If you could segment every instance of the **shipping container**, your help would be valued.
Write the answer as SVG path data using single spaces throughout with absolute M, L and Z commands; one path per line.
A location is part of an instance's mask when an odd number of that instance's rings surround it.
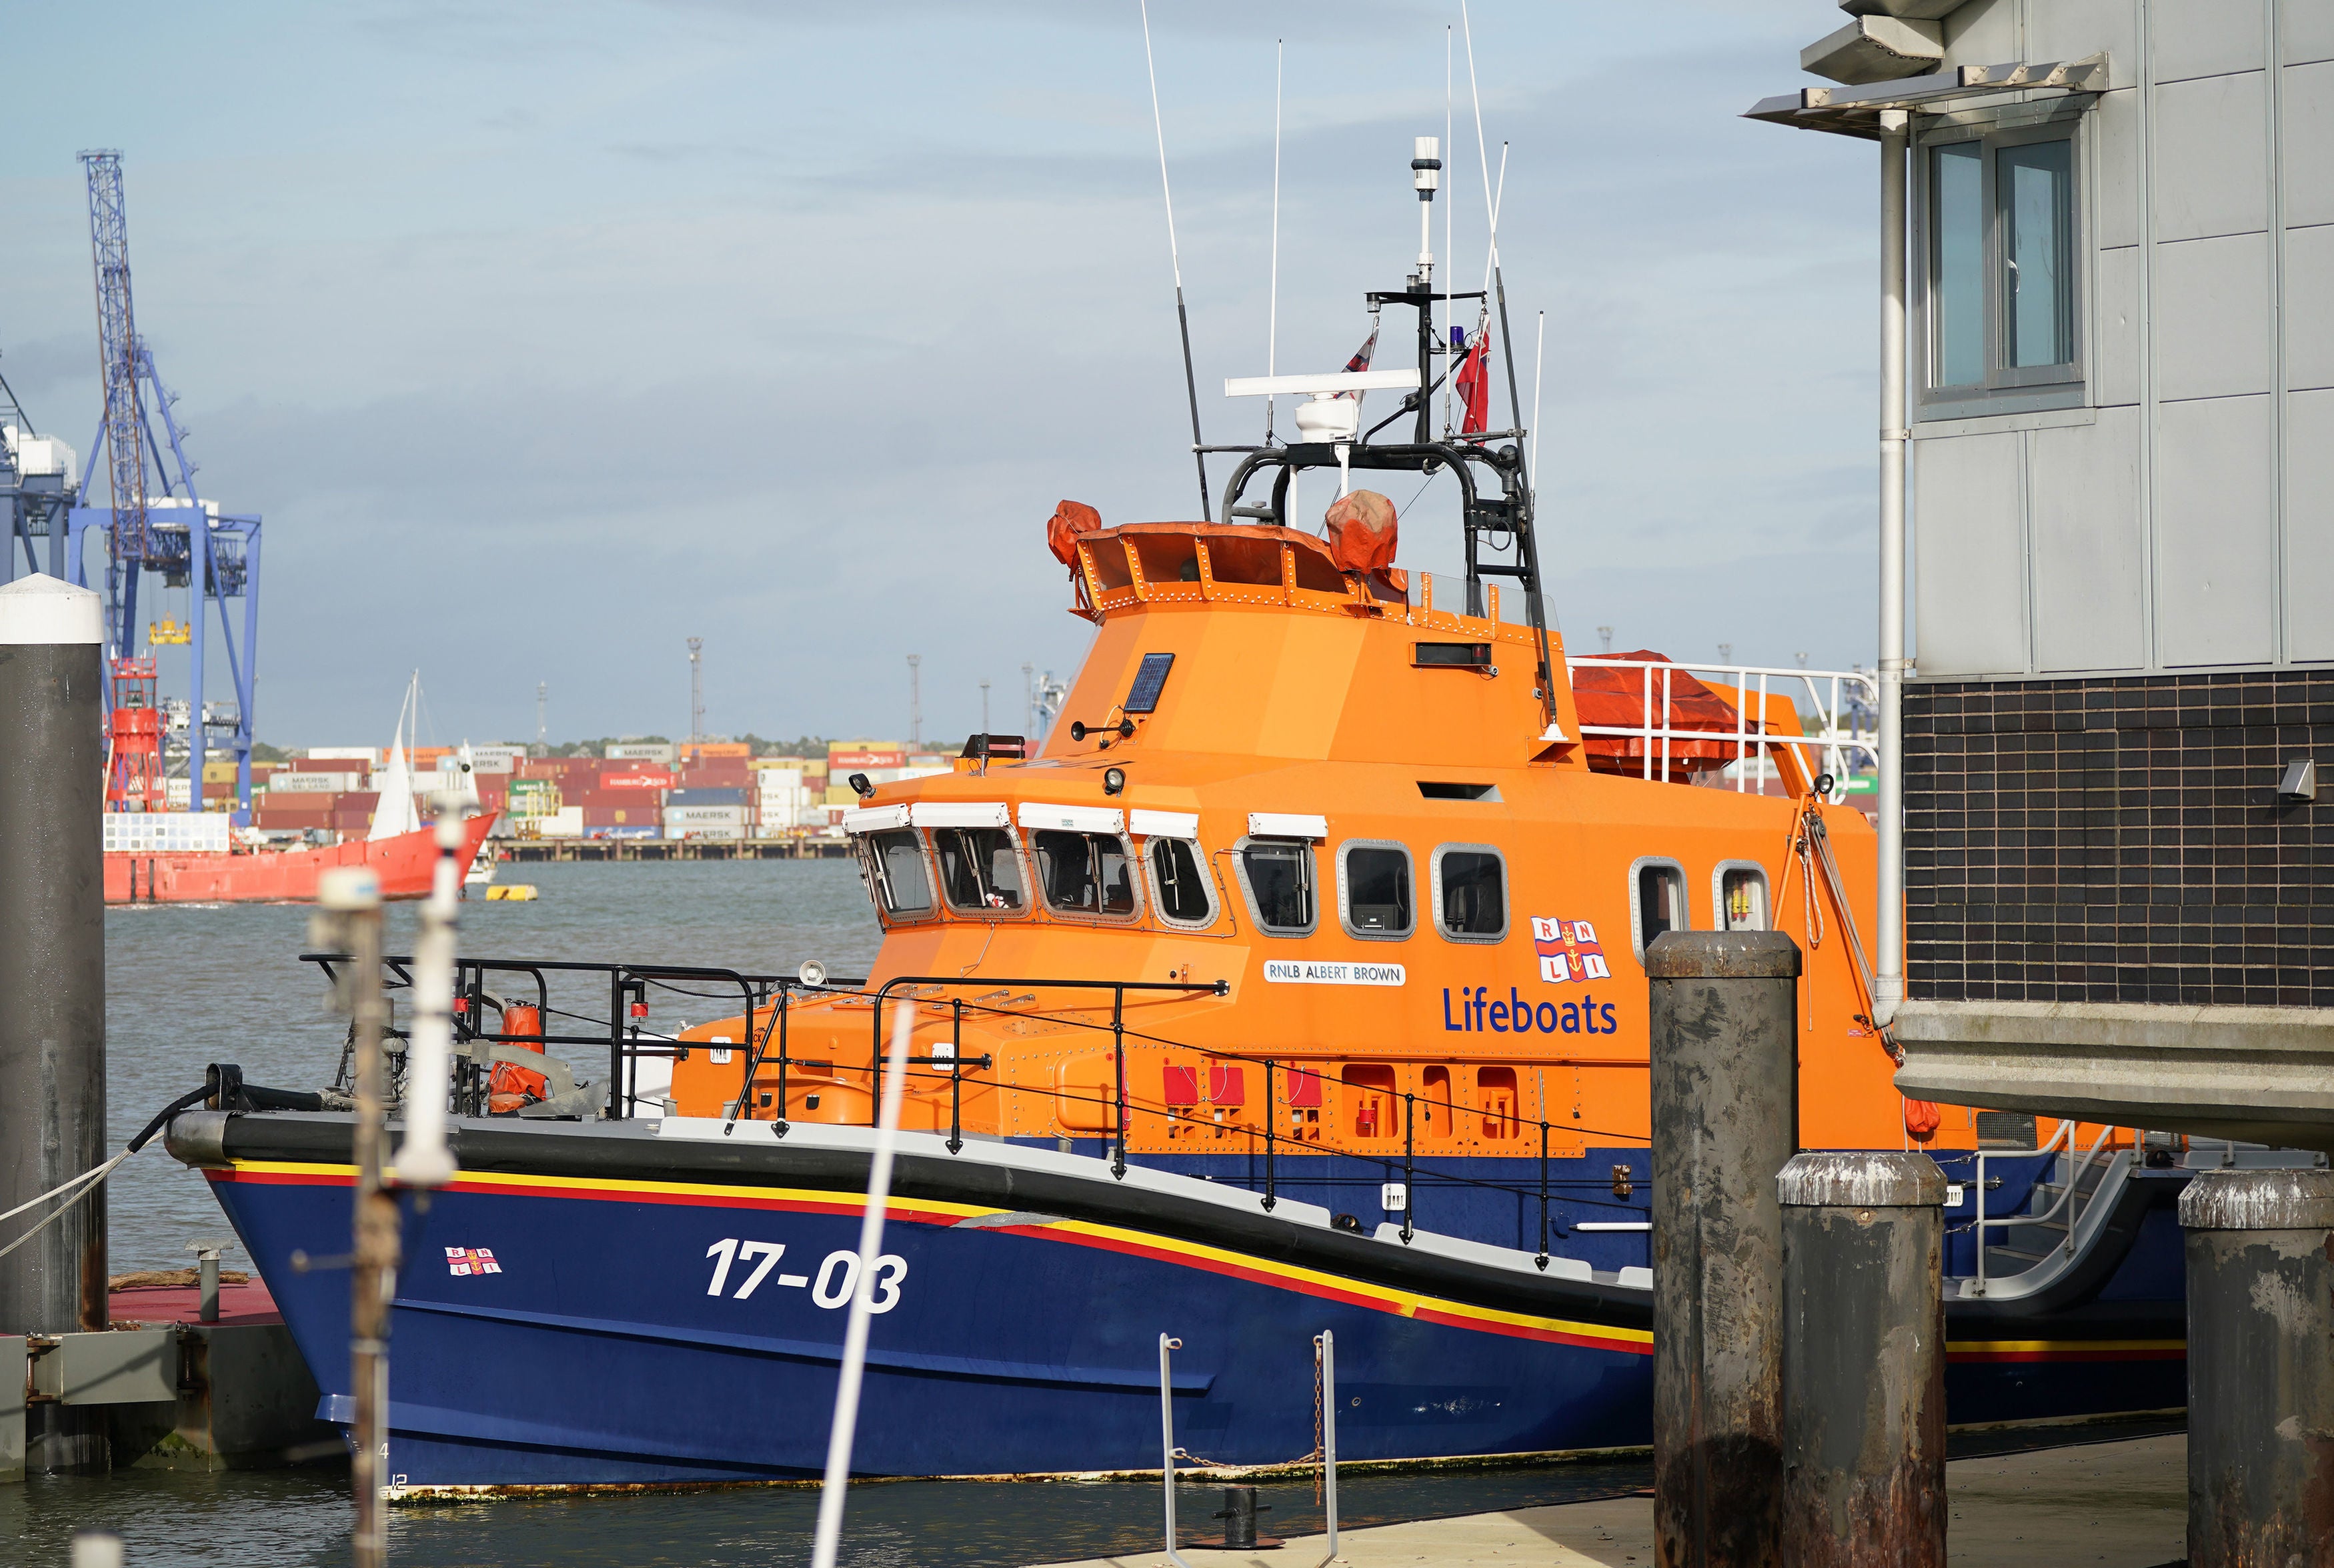
M 678 759 L 678 746 L 672 743 L 651 742 L 629 742 L 611 745 L 603 748 L 605 759 L 644 762 L 670 765 Z
M 313 762 L 324 765 L 359 763 L 368 767 L 378 765 L 385 760 L 382 753 L 375 747 L 312 747 L 303 750 L 294 759 L 294 765 L 297 766 L 304 762 Z
M 581 807 L 569 806 L 549 815 L 534 820 L 533 827 L 536 836 L 543 838 L 581 838 L 584 830 L 584 813 Z
M 352 810 L 342 808 L 333 813 L 330 825 L 335 830 L 346 833 L 367 833 L 370 830 L 372 814 L 371 809 Z
M 616 807 L 586 805 L 582 807 L 585 826 L 657 824 L 662 821 L 662 809 L 654 805 L 644 807 Z
M 669 839 L 712 840 L 739 840 L 747 836 L 743 825 L 690 825 L 684 828 L 668 823 L 665 836 Z
M 747 817 L 747 808 L 742 805 L 699 805 L 665 808 L 662 820 L 669 830 L 703 825 L 722 825 L 743 826 Z
M 714 758 L 744 760 L 751 757 L 751 747 L 744 743 L 720 742 L 693 742 L 680 744 L 677 749 L 681 758 Z
M 756 787 L 766 794 L 774 790 L 796 790 L 801 788 L 803 778 L 802 771 L 799 767 L 770 768 L 758 769 L 755 774 Z
M 612 768 L 604 768 L 598 778 L 602 789 L 634 789 L 661 791 L 673 787 L 675 780 L 671 770 L 660 766 L 626 765 Z
M 662 803 L 668 809 L 696 806 L 744 806 L 747 802 L 747 792 L 742 788 L 697 788 L 677 789 L 667 792 Z
M 643 823 L 593 825 L 587 822 L 583 834 L 587 839 L 607 840 L 628 839 L 658 839 L 661 833 L 661 824 Z
M 526 755 L 524 747 L 513 746 L 490 745 L 471 746 L 472 759 L 477 772 L 484 774 L 509 774 Z
M 833 785 L 825 790 L 825 803 L 831 806 L 855 806 L 860 803 L 856 793 L 846 785 Z
M 902 748 L 831 751 L 827 759 L 830 772 L 863 771 L 873 768 L 897 768 L 906 765 L 907 753 Z
M 267 794 L 278 796 L 303 794 L 332 794 L 359 788 L 363 776 L 352 772 L 320 772 L 300 771 L 277 774 L 267 782 Z
M 653 811 L 661 804 L 664 792 L 646 789 L 601 789 L 563 790 L 562 803 L 581 805 L 589 808 L 635 808 Z

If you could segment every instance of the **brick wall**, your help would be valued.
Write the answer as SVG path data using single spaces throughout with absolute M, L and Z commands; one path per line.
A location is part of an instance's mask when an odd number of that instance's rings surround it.
M 1925 999 L 2334 1005 L 2334 669 L 2116 678 L 1911 683 L 1905 693 L 1909 990 Z M 2274 794 L 2284 762 L 2315 755 L 2323 775 L 2317 804 L 2284 806 Z

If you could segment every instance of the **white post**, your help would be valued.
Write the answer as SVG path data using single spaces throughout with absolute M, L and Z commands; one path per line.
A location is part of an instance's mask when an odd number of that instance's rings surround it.
M 451 999 L 456 978 L 457 931 L 462 880 L 468 870 L 459 858 L 465 839 L 466 795 L 445 791 L 434 796 L 436 856 L 431 890 L 420 909 L 414 958 L 414 1007 L 404 1102 L 405 1139 L 396 1156 L 396 1175 L 400 1185 L 418 1188 L 440 1188 L 453 1178 L 457 1169 L 446 1140 L 452 1035 Z
M 1162 1332 L 1159 1337 L 1161 1413 L 1162 1417 L 1163 1503 L 1165 1556 L 1178 1568 L 1191 1568 L 1178 1552 L 1175 1508 L 1176 1456 L 1172 1400 L 1172 1350 L 1181 1348 L 1181 1342 Z
M 1337 1559 L 1339 1550 L 1336 1487 L 1337 1467 L 1336 1425 L 1336 1390 L 1334 1360 L 1334 1338 L 1332 1331 L 1325 1330 L 1316 1339 L 1320 1365 L 1323 1407 L 1322 1437 L 1326 1546 L 1326 1555 L 1317 1568 L 1326 1568 Z
M 1879 715 L 1877 973 L 1875 981 L 1876 1024 L 1888 1025 L 1905 996 L 1904 807 L 1902 775 L 1902 696 L 1905 668 L 1905 528 L 1906 425 L 1905 361 L 1906 167 L 1909 112 L 1887 110 L 1881 118 L 1881 384 L 1879 563 Z

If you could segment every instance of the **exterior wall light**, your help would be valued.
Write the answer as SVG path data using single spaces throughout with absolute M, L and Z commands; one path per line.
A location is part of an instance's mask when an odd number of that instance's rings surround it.
M 1123 768 L 1114 766 L 1105 770 L 1103 776 L 1103 785 L 1105 794 L 1114 796 L 1122 792 L 1125 784 L 1125 775 Z

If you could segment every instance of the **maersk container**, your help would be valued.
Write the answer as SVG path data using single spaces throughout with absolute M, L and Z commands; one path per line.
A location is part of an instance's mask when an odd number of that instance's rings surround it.
M 668 828 L 684 827 L 690 828 L 701 825 L 743 827 L 747 819 L 747 808 L 742 804 L 668 806 L 664 813 L 664 822 Z
M 636 742 L 612 744 L 603 749 L 603 758 L 612 760 L 653 763 L 669 766 L 678 760 L 679 746 L 672 743 Z
M 268 780 L 265 787 L 271 794 L 336 794 L 356 789 L 362 781 L 362 775 L 353 772 L 296 771 L 277 773 Z
M 742 787 L 699 788 L 673 789 L 666 793 L 664 803 L 667 808 L 706 806 L 734 806 L 742 807 L 747 803 L 747 791 Z

